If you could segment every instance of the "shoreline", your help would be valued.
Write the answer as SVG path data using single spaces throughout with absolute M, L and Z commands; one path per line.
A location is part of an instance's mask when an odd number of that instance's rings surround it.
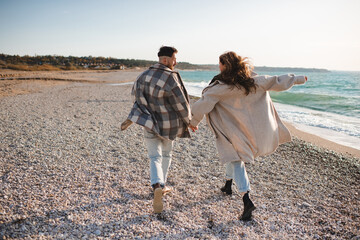
M 57 85 L 67 84 L 73 82 L 114 84 L 115 85 L 133 82 L 139 74 L 144 70 L 139 69 L 137 70 L 116 70 L 108 71 L 100 70 L 95 72 L 93 71 L 65 71 L 43 72 L 31 72 L 8 70 L 5 74 L 12 77 L 0 79 L 0 98 L 7 96 L 14 96 L 20 94 L 25 94 L 35 92 L 43 86 L 51 87 Z M 294 124 L 284 121 L 292 135 L 296 136 L 300 139 L 320 147 L 351 156 L 360 159 L 360 150 L 340 144 L 317 135 L 298 129 Z M 191 97 L 195 99 L 199 97 L 195 96 Z
M 339 144 L 321 137 L 301 130 L 295 127 L 295 126 L 288 122 L 283 121 L 286 126 L 289 130 L 292 135 L 306 142 L 308 142 L 319 147 L 323 148 L 347 155 L 360 159 L 360 151 L 354 148 Z

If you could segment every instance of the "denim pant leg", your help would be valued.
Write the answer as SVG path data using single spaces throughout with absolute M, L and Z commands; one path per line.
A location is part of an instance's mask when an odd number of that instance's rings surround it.
M 162 163 L 163 177 L 164 185 L 167 181 L 167 177 L 169 168 L 171 164 L 172 157 L 172 153 L 173 141 L 169 140 L 162 140 Z
M 150 159 L 150 179 L 151 185 L 158 183 L 164 185 L 166 181 L 167 173 L 171 162 L 172 140 L 166 140 L 162 139 L 155 134 L 146 130 L 144 132 L 144 137 L 148 152 L 148 155 Z
M 249 181 L 245 166 L 245 163 L 242 161 L 235 161 L 237 162 L 233 162 L 227 163 L 226 170 L 226 177 L 232 173 L 234 175 L 232 175 L 239 192 L 246 192 L 251 190 Z
M 227 164 L 226 162 L 226 180 L 229 180 L 235 178 L 233 177 L 234 173 L 234 170 L 232 166 L 232 162 L 228 162 Z

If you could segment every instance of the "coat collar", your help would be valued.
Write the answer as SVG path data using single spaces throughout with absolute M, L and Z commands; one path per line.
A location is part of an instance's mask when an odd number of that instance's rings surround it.
M 157 69 L 170 72 L 177 73 L 177 71 L 172 70 L 168 67 L 166 65 L 159 63 L 157 63 L 155 64 L 149 68 L 152 69 Z

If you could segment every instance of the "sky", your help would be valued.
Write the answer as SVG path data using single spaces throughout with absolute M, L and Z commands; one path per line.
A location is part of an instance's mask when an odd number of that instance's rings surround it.
M 158 49 L 164 44 L 178 48 L 177 61 L 198 64 L 217 64 L 219 55 L 227 51 L 234 51 L 241 56 L 248 57 L 255 66 L 323 68 L 331 70 L 339 70 L 360 71 L 360 0 L 215 0 L 184 0 L 178 1 L 162 0 L 36 0 L 0 0 L 0 53 L 12 55 L 45 55 L 111 57 L 115 58 L 157 60 Z

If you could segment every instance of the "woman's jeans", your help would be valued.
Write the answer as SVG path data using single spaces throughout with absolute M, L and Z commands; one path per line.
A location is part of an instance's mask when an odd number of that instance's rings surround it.
M 150 159 L 150 177 L 151 185 L 158 183 L 162 186 L 164 186 L 166 182 L 168 170 L 170 166 L 172 153 L 173 142 L 172 140 L 162 139 L 152 132 L 145 129 L 144 132 L 144 137 L 148 152 L 148 155 Z
M 246 170 L 244 161 L 237 161 L 235 162 L 228 162 L 226 165 L 226 179 L 234 179 L 236 185 L 240 193 L 241 192 L 245 192 L 250 191 L 250 184 Z

